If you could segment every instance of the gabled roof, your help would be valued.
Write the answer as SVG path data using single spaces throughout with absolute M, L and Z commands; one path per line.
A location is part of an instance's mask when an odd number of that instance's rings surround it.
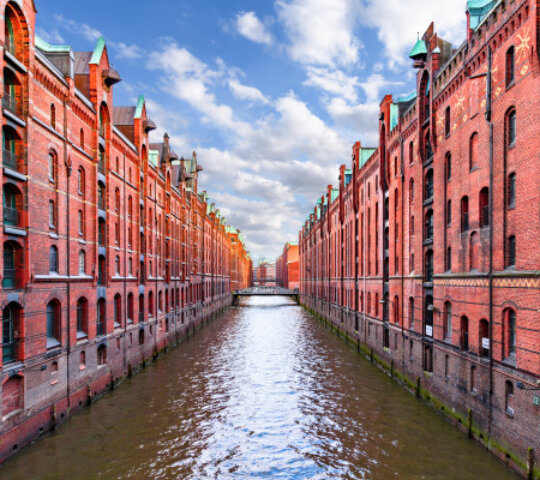
M 372 148 L 363 148 L 360 150 L 359 159 L 359 168 L 361 168 L 371 157 L 376 151 L 376 149 Z
M 75 75 L 89 75 L 89 69 L 88 65 L 92 56 L 92 52 L 75 52 L 75 65 L 74 67 Z
M 113 124 L 116 125 L 129 125 L 129 126 L 133 125 L 134 116 L 135 112 L 135 107 L 115 106 L 113 108 Z
M 140 95 L 138 99 L 138 101 L 134 114 L 134 118 L 138 119 L 141 118 L 143 110 L 143 108 L 145 103 L 145 99 L 143 95 Z
M 71 51 L 71 47 L 67 45 L 52 45 L 47 42 L 38 36 L 36 34 L 35 39 L 35 46 L 44 52 L 49 53 L 67 53 Z
M 92 64 L 96 64 L 96 65 L 100 63 L 103 53 L 105 49 L 105 41 L 103 37 L 99 37 L 96 43 L 96 45 L 89 63 Z
M 415 58 L 423 55 L 427 55 L 427 48 L 425 42 L 419 38 L 418 39 L 416 43 L 408 56 L 412 59 L 416 59 Z

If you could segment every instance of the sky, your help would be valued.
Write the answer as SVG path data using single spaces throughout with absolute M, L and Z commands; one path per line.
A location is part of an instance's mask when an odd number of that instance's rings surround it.
M 98 36 L 105 36 L 110 60 L 123 78 L 114 88 L 115 105 L 135 105 L 139 95 L 144 94 L 150 116 L 160 127 L 152 134 L 152 141 L 159 141 L 166 130 L 177 153 L 186 157 L 195 150 L 204 169 L 199 178 L 199 190 L 206 190 L 229 223 L 241 230 L 254 259 L 278 257 L 286 241 L 297 241 L 301 226 L 328 184 L 337 185 L 338 166 L 351 164 L 352 145 L 359 140 L 366 147 L 376 147 L 379 102 L 386 93 L 397 97 L 415 90 L 415 72 L 407 55 L 417 39 L 434 20 L 438 35 L 457 46 L 465 39 L 466 0 L 95 0 L 82 2 L 70 0 L 36 0 L 37 14 L 36 33 L 50 43 L 71 45 L 75 51 L 92 51 Z

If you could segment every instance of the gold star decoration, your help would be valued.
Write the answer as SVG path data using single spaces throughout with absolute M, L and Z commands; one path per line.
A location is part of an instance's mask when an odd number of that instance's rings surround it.
M 464 112 L 465 108 L 464 104 L 465 100 L 465 97 L 463 93 L 462 93 L 458 95 L 457 98 L 455 105 L 455 109 L 458 114 L 460 114 Z
M 529 44 L 531 39 L 530 37 L 529 30 L 528 28 L 524 31 L 523 36 L 520 34 L 517 35 L 517 37 L 521 43 L 516 47 L 517 59 L 520 61 L 527 58 L 527 54 L 529 49 Z

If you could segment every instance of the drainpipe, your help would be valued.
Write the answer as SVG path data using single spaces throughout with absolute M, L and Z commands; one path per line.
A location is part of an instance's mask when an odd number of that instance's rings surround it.
M 485 116 L 489 129 L 489 340 L 490 344 L 489 353 L 489 405 L 488 428 L 488 442 L 491 442 L 491 437 L 493 418 L 493 392 L 494 388 L 493 367 L 493 270 L 493 192 L 494 184 L 493 179 L 494 175 L 493 170 L 494 148 L 494 128 L 492 120 L 492 50 L 488 43 L 487 48 L 488 57 L 486 95 L 486 111 Z
M 363 282 L 364 286 L 363 291 L 363 306 L 364 314 L 363 312 L 364 322 L 364 335 L 365 339 L 364 341 L 365 345 L 368 345 L 367 338 L 367 324 L 366 313 L 367 291 L 366 293 L 367 285 L 367 279 L 366 281 L 367 274 L 366 265 L 367 243 L 366 230 L 367 232 L 367 216 L 365 215 L 366 199 L 366 189 L 367 185 L 366 180 L 366 176 L 364 176 L 364 183 L 362 204 L 364 205 L 364 219 L 363 226 L 361 226 L 363 230 L 363 256 L 362 269 L 364 274 L 363 277 Z
M 123 188 L 124 210 L 124 243 L 125 247 L 124 260 L 124 273 L 123 290 L 124 294 L 123 296 L 124 300 L 123 302 L 126 307 L 124 309 L 124 344 L 123 367 L 124 373 L 126 370 L 126 353 L 127 331 L 127 253 L 127 227 L 128 229 L 127 223 L 126 180 L 126 155 L 124 152 L 123 159 Z M 131 223 L 131 218 L 129 220 Z
M 71 349 L 71 286 L 70 263 L 71 259 L 70 236 L 70 179 L 72 172 L 72 165 L 67 153 L 68 143 L 67 104 L 68 100 L 64 97 L 63 104 L 63 111 L 64 115 L 63 122 L 63 137 L 64 162 L 66 169 L 66 244 L 67 246 L 66 251 L 67 295 L 67 364 L 66 371 L 67 393 L 67 409 L 69 412 L 70 406 L 70 395 L 71 391 L 70 384 L 70 371 L 69 364 Z
M 402 345 L 402 365 L 404 370 L 405 364 L 405 348 L 404 325 L 405 298 L 404 295 L 404 237 L 405 239 L 404 230 L 404 199 L 405 201 L 404 188 L 404 138 L 402 134 L 400 136 L 400 155 L 401 159 L 400 166 L 401 188 L 401 233 L 400 237 L 401 241 L 401 310 L 401 323 Z

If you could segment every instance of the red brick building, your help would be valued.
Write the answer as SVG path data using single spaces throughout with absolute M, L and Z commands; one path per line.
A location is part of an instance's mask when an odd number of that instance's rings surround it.
M 167 135 L 158 145 L 149 142 L 148 134 L 155 126 L 148 116 L 143 96 L 135 106 L 114 106 L 114 86 L 121 78 L 110 64 L 104 39 L 100 39 L 92 52 L 74 52 L 70 47 L 50 45 L 34 35 L 36 10 L 32 0 L 0 1 L 3 14 L 2 59 L 3 196 L 2 213 L 3 230 L 0 299 L 3 317 L 3 335 L 0 380 L 2 414 L 0 460 L 18 449 L 138 368 L 167 345 L 172 344 L 231 302 L 231 288 L 249 284 L 250 259 L 205 193 L 198 193 L 197 183 L 200 167 L 195 154 L 184 160 L 171 149 Z
M 301 297 L 306 306 L 337 325 L 383 365 L 404 375 L 418 391 L 458 422 L 467 425 L 469 408 L 473 419 L 473 434 L 500 456 L 521 469 L 529 454 L 540 451 L 539 402 L 540 359 L 540 140 L 539 131 L 540 97 L 540 5 L 535 1 L 481 1 L 467 2 L 468 39 L 457 50 L 438 36 L 432 24 L 410 53 L 417 73 L 417 88 L 411 96 L 395 99 L 389 94 L 380 103 L 379 146 L 365 149 L 359 142 L 354 146 L 351 169 L 341 166 L 338 189 L 328 187 L 300 231 Z
M 279 257 L 281 261 L 280 265 L 281 269 L 280 278 L 281 276 L 281 287 L 292 290 L 299 289 L 300 283 L 299 258 L 299 247 L 297 242 L 287 242 L 284 247 L 282 255 Z M 278 262 L 276 262 L 276 271 L 279 271 Z

